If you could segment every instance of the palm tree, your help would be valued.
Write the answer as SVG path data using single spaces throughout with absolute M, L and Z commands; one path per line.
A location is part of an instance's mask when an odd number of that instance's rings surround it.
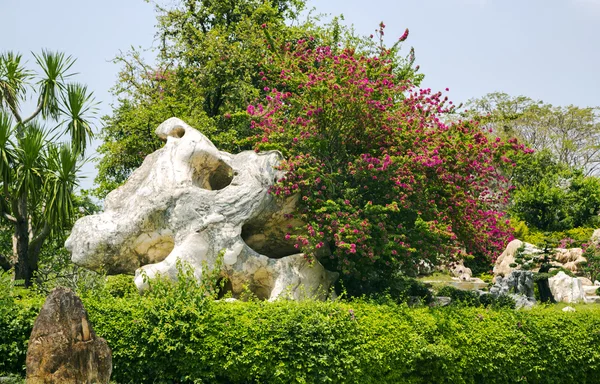
M 3 260 L 0 265 L 9 265 L 15 268 L 15 280 L 24 280 L 25 286 L 30 286 L 38 264 L 41 247 L 50 234 L 61 235 L 72 223 L 74 213 L 73 204 L 73 191 L 78 185 L 78 172 L 84 159 L 84 152 L 93 135 L 90 118 L 95 114 L 94 102 L 91 93 L 81 84 L 67 82 L 73 74 L 69 72 L 75 60 L 61 53 L 42 51 L 41 55 L 34 55 L 40 73 L 28 70 L 24 65 L 21 55 L 8 52 L 0 54 L 0 192 L 2 196 L 0 203 L 0 215 L 13 229 L 13 257 L 0 256 Z M 32 114 L 26 117 L 22 116 L 21 103 L 26 100 L 28 90 L 33 90 L 37 96 L 36 108 Z M 70 138 L 70 142 L 61 142 L 65 134 Z

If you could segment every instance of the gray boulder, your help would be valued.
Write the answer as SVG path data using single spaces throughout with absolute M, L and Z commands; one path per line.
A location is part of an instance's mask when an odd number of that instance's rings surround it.
M 496 297 L 503 295 L 507 295 L 511 297 L 515 300 L 517 308 L 530 307 L 536 303 L 534 292 L 534 286 L 533 273 L 529 271 L 514 270 L 507 277 L 497 276 L 495 285 L 490 290 L 490 294 Z

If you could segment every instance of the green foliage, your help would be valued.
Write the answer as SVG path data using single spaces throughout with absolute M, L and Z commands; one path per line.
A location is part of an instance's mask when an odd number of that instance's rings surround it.
M 74 59 L 61 53 L 42 51 L 41 55 L 35 55 L 38 71 L 37 73 L 26 68 L 21 61 L 21 56 L 10 52 L 0 54 L 0 170 L 1 196 L 0 213 L 3 225 L 10 227 L 15 237 L 12 258 L 0 253 L 4 269 L 6 263 L 15 268 L 15 279 L 24 280 L 26 286 L 31 285 L 33 275 L 37 271 L 40 253 L 45 241 L 50 235 L 59 236 L 69 227 L 76 216 L 74 190 L 78 186 L 79 172 L 87 143 L 92 139 L 92 119 L 95 109 L 92 93 L 83 85 L 67 82 L 74 73 L 70 72 Z M 22 103 L 33 96 L 37 98 L 37 106 L 29 116 L 22 116 Z M 66 134 L 71 136 L 71 142 L 60 143 L 60 137 Z M 32 94 L 27 94 L 27 90 L 33 90 Z
M 379 305 L 367 302 L 217 302 L 203 294 L 203 288 L 182 276 L 177 284 L 160 282 L 146 295 L 115 297 L 105 290 L 83 298 L 96 334 L 107 339 L 113 353 L 113 381 L 121 383 L 202 383 L 287 383 L 291 382 L 374 383 L 507 383 L 518 382 L 539 383 L 593 383 L 600 374 L 600 352 L 597 347 L 600 340 L 600 311 L 596 306 L 578 307 L 578 312 L 566 313 L 555 307 L 540 307 L 525 311 L 476 307 L 410 308 L 393 304 Z M 32 299 L 14 297 L 1 302 L 0 350 L 9 352 L 9 358 L 0 360 L 1 372 L 23 374 L 26 341 L 41 301 L 32 306 Z
M 578 227 L 592 227 L 598 225 L 598 214 L 600 210 L 600 179 L 593 176 L 586 176 L 580 171 L 567 168 L 558 164 L 544 166 L 539 164 L 551 162 L 547 159 L 549 153 L 544 151 L 520 158 L 514 171 L 512 179 L 516 186 L 516 190 L 509 210 L 513 216 L 525 222 L 527 226 L 540 231 L 563 231 Z
M 138 291 L 132 276 L 128 275 L 115 275 L 111 276 L 107 276 L 106 281 L 104 288 L 109 295 L 116 298 L 120 298 L 133 296 L 138 294 Z
M 414 302 L 419 302 L 425 304 L 432 302 L 433 296 L 429 288 L 429 285 L 413 278 L 395 272 L 388 280 L 384 281 L 377 279 L 363 285 L 364 288 L 362 292 L 365 297 L 375 302 L 386 303 L 390 301 L 398 304 Z
M 29 337 L 33 324 L 42 304 L 43 298 L 25 289 L 14 287 L 10 274 L 0 272 L 0 376 L 10 373 L 23 376 L 25 372 L 25 359 Z
M 588 260 L 580 266 L 583 272 L 591 281 L 600 280 L 600 245 L 596 243 L 592 243 L 585 248 L 583 256 Z
M 270 41 L 297 39 L 312 33 L 325 39 L 339 39 L 340 27 L 316 27 L 314 17 L 310 14 L 304 22 L 296 19 L 304 8 L 304 0 L 257 1 L 253 0 L 229 1 L 206 1 L 193 0 L 173 2 L 168 8 L 157 7 L 158 19 L 157 34 L 163 42 L 154 66 L 145 63 L 138 52 L 133 51 L 114 59 L 123 67 L 112 93 L 119 98 L 111 115 L 104 117 L 103 142 L 98 151 L 102 156 L 98 165 L 97 194 L 101 198 L 126 180 L 130 173 L 141 164 L 145 156 L 159 148 L 161 143 L 154 131 L 159 124 L 170 117 L 177 116 L 202 132 L 220 149 L 235 153 L 251 147 L 246 139 L 252 134 L 249 118 L 245 112 L 247 105 L 265 92 L 261 83 L 261 59 L 272 54 Z M 269 34 L 262 27 L 269 25 Z
M 474 118 L 481 121 L 483 127 L 491 130 L 500 137 L 516 137 L 525 142 L 531 148 L 538 152 L 547 151 L 556 162 L 570 168 L 583 169 L 587 175 L 593 174 L 600 165 L 600 155 L 597 150 L 600 140 L 600 117 L 598 107 L 588 107 L 582 108 L 571 105 L 564 107 L 558 107 L 523 96 L 512 97 L 504 93 L 491 93 L 479 99 L 469 100 L 469 111 Z

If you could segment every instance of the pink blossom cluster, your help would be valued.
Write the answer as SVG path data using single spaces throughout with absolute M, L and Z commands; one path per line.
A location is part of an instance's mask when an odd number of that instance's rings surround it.
M 253 117 L 252 126 L 256 133 L 256 149 L 277 148 L 288 158 L 282 166 L 287 175 L 270 190 L 276 196 L 300 195 L 301 208 L 297 214 L 307 225 L 286 235 L 310 258 L 319 253 L 319 248 L 328 247 L 332 261 L 341 271 L 365 276 L 369 266 L 411 269 L 421 260 L 437 261 L 441 256 L 452 258 L 465 253 L 494 260 L 512 237 L 512 231 L 500 208 L 509 200 L 510 184 L 499 170 L 499 164 L 511 165 L 515 153 L 527 150 L 515 140 L 505 141 L 490 138 L 474 121 L 446 122 L 445 116 L 456 108 L 442 92 L 416 88 L 409 80 L 398 77 L 394 52 L 384 50 L 377 56 L 361 55 L 350 49 L 336 50 L 329 47 L 314 46 L 314 41 L 308 39 L 284 44 L 282 57 L 267 60 L 261 73 L 264 84 L 265 96 L 261 103 L 248 106 L 247 112 Z

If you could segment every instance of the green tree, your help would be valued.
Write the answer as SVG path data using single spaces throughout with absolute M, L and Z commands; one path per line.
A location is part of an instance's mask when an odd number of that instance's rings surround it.
M 273 38 L 284 39 L 304 33 L 306 24 L 291 24 L 304 7 L 304 0 L 279 0 L 269 1 L 245 0 L 232 2 L 223 0 L 209 1 L 190 0 L 177 3 L 168 9 L 157 7 L 158 15 L 157 35 L 161 44 L 154 67 L 147 64 L 138 52 L 132 51 L 117 57 L 115 61 L 123 66 L 117 83 L 112 92 L 119 98 L 112 115 L 104 118 L 103 142 L 98 151 L 102 156 L 98 166 L 97 195 L 101 197 L 125 181 L 131 172 L 140 165 L 146 155 L 160 148 L 161 142 L 152 132 L 160 123 L 170 117 L 177 116 L 203 132 L 221 149 L 237 152 L 251 147 L 243 141 L 250 133 L 250 122 L 245 112 L 246 106 L 263 92 L 260 83 L 260 60 L 269 53 L 267 38 L 262 27 L 268 24 Z
M 468 104 L 472 115 L 482 122 L 484 127 L 491 130 L 497 135 L 504 137 L 516 137 L 526 143 L 531 148 L 537 151 L 549 150 L 557 162 L 573 168 L 583 169 L 586 175 L 597 173 L 600 169 L 600 116 L 598 107 L 589 107 L 583 108 L 571 105 L 564 107 L 557 107 L 541 101 L 536 101 L 524 96 L 513 97 L 503 93 L 491 93 L 481 98 L 470 100 Z
M 153 133 L 155 127 L 168 118 L 176 116 L 199 129 L 221 149 L 232 152 L 251 149 L 248 138 L 253 135 L 246 107 L 267 94 L 263 79 L 277 75 L 283 68 L 265 68 L 264 64 L 268 59 L 283 54 L 279 49 L 284 42 L 311 39 L 314 46 L 330 46 L 336 49 L 350 46 L 367 54 L 379 50 L 378 42 L 372 39 L 356 36 L 336 18 L 324 25 L 311 13 L 300 22 L 299 16 L 305 8 L 305 0 L 248 0 L 232 1 L 220 0 L 206 1 L 192 0 L 177 2 L 170 8 L 158 8 L 157 34 L 160 46 L 155 66 L 147 64 L 139 52 L 132 51 L 121 55 L 114 60 L 123 66 L 117 85 L 112 90 L 119 99 L 111 116 L 104 117 L 103 142 L 98 151 L 102 156 L 98 168 L 96 195 L 101 198 L 125 181 L 132 171 L 140 165 L 145 156 L 159 148 L 162 144 Z M 401 76 L 412 78 L 417 84 L 421 77 L 411 72 Z
M 563 231 L 579 227 L 592 227 L 598 225 L 598 215 L 600 211 L 600 179 L 594 176 L 585 176 L 581 170 L 573 169 L 564 164 L 556 162 L 548 149 L 532 154 L 520 156 L 512 173 L 511 181 L 516 188 L 509 209 L 512 216 L 523 221 L 529 226 L 541 231 Z
M 26 68 L 21 55 L 10 52 L 0 54 L 0 179 L 2 186 L 1 214 L 6 224 L 13 228 L 12 245 L 13 250 L 11 259 L 3 262 L 15 267 L 15 280 L 24 280 L 26 286 L 30 286 L 38 265 L 39 258 L 43 243 L 52 234 L 61 235 L 64 228 L 71 225 L 74 213 L 73 189 L 78 185 L 78 171 L 81 165 L 86 147 L 92 136 L 91 117 L 94 112 L 92 95 L 84 85 L 67 82 L 72 75 L 70 71 L 75 59 L 62 53 L 43 51 L 40 55 L 34 55 L 39 70 L 37 73 Z M 22 104 L 27 98 L 27 90 L 31 88 L 35 89 L 37 96 L 36 107 L 32 114 L 26 117 L 22 115 Z M 61 143 L 60 138 L 66 134 L 70 137 L 70 143 Z

